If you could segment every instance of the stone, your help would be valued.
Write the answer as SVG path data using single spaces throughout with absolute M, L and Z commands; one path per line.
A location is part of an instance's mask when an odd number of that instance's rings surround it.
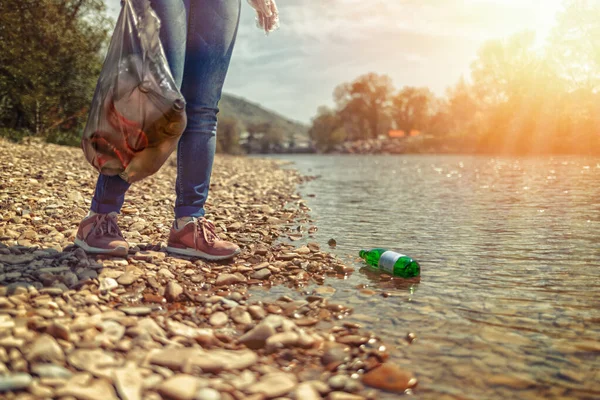
M 177 321 L 171 320 L 166 320 L 166 327 L 169 334 L 173 336 L 181 336 L 189 338 L 194 339 L 201 343 L 208 343 L 214 341 L 214 334 L 211 329 L 203 328 L 196 328 L 189 326 Z
M 222 398 L 220 392 L 214 389 L 210 388 L 199 388 L 194 397 L 194 400 L 221 400 Z
M 298 343 L 300 336 L 295 332 L 288 331 L 290 332 L 284 332 L 278 333 L 270 337 L 266 341 L 266 347 L 268 351 L 274 351 L 281 348 L 286 348 L 295 347 Z
M 36 256 L 32 254 L 12 255 L 14 254 L 0 254 L 0 263 L 10 265 L 26 264 L 30 263 L 36 259 Z
M 100 281 L 99 290 L 102 291 L 110 291 L 118 287 L 119 286 L 116 280 L 112 278 L 101 278 Z
M 132 284 L 138 279 L 139 275 L 134 273 L 133 271 L 128 271 L 123 274 L 117 278 L 117 283 L 123 286 L 128 286 Z
M 36 361 L 47 362 L 52 362 L 63 363 L 65 359 L 64 351 L 63 350 L 54 337 L 46 334 L 42 334 L 36 339 L 27 353 L 26 359 L 31 363 Z
M 152 312 L 152 308 L 148 307 L 140 306 L 138 307 L 122 307 L 118 310 L 120 310 L 124 312 L 128 315 L 141 316 L 150 314 Z
M 67 358 L 70 365 L 82 371 L 90 372 L 96 376 L 104 377 L 108 379 L 112 379 L 112 371 L 110 367 L 117 366 L 117 362 L 113 356 L 101 349 L 77 349 L 68 354 Z
M 251 349 L 259 349 L 265 347 L 267 339 L 276 333 L 275 329 L 270 325 L 261 323 L 254 328 L 247 332 L 238 339 L 239 343 L 243 344 L 247 347 Z
M 348 360 L 350 355 L 349 348 L 344 346 L 332 344 L 328 344 L 325 349 L 321 358 L 321 363 L 325 366 L 329 365 L 333 363 L 340 363 L 344 362 Z
M 58 323 L 54 322 L 56 323 L 52 323 L 46 330 L 46 333 L 58 339 L 62 339 L 63 340 L 68 341 L 70 336 L 70 331 L 68 327 L 68 326 Z
M 175 277 L 175 275 L 165 268 L 163 268 L 158 271 L 158 275 L 159 275 L 167 279 L 174 279 Z
M 246 280 L 241 274 L 231 274 L 225 273 L 219 275 L 216 280 L 215 285 L 218 286 L 231 285 L 243 282 Z
M 259 306 L 253 305 L 248 307 L 248 311 L 252 317 L 252 318 L 257 320 L 261 320 L 265 318 L 267 314 L 265 310 L 261 307 Z
M 247 388 L 247 391 L 252 394 L 262 394 L 268 399 L 270 399 L 283 396 L 292 391 L 296 387 L 297 381 L 296 376 L 290 373 L 280 372 L 275 372 L 264 375 L 257 383 L 253 384 Z
M 248 350 L 234 351 L 217 349 L 217 350 L 195 352 L 188 356 L 184 368 L 184 372 L 191 372 L 199 368 L 204 372 L 216 373 L 225 370 L 236 370 L 245 369 L 255 364 L 258 360 L 258 356 L 252 351 Z
M 263 268 L 253 273 L 250 277 L 253 279 L 263 280 L 266 279 L 271 276 L 271 271 L 267 268 Z
M 335 340 L 339 343 L 346 344 L 354 346 L 359 346 L 368 342 L 369 338 L 364 336 L 354 335 L 347 335 L 345 336 L 339 337 Z
M 365 397 L 358 395 L 344 392 L 340 391 L 335 391 L 337 392 L 331 392 L 328 397 L 328 400 L 365 400 Z
M 151 251 L 140 251 L 136 252 L 133 258 L 139 260 L 150 262 L 152 262 L 156 260 L 163 260 L 166 256 L 167 255 L 163 252 Z
M 112 343 L 116 343 L 124 336 L 126 328 L 114 320 L 107 320 L 98 325 L 102 333 L 96 337 L 97 341 L 102 341 L 106 340 Z
M 113 380 L 119 396 L 122 400 L 141 400 L 142 386 L 143 381 L 141 373 L 134 362 L 127 362 L 125 366 L 126 367 L 114 369 L 113 374 Z
M 161 337 L 166 337 L 165 331 L 158 325 L 154 319 L 150 318 L 144 318 L 137 321 L 137 325 L 136 327 L 139 331 L 147 334 L 154 335 Z
M 209 322 L 212 326 L 219 327 L 223 326 L 227 324 L 229 318 L 228 317 L 224 312 L 217 312 L 213 314 L 212 314 L 209 320 Z
M 175 281 L 171 281 L 166 285 L 164 297 L 169 301 L 172 302 L 176 301 L 179 296 L 183 293 L 183 288 Z
M 178 400 L 190 400 L 194 399 L 199 383 L 199 379 L 193 376 L 184 374 L 177 374 L 158 385 L 157 389 L 160 394 L 171 399 Z
M 318 391 L 311 384 L 307 382 L 303 382 L 297 386 L 294 392 L 295 398 L 299 400 L 321 400 L 322 398 Z
M 69 379 L 73 374 L 72 372 L 65 368 L 61 366 L 53 364 L 35 364 L 31 367 L 31 371 L 33 374 L 42 378 L 52 378 Z
M 24 373 L 14 373 L 6 375 L 0 375 L 0 393 L 8 391 L 13 391 L 25 389 L 30 386 L 33 381 L 31 375 Z
M 311 252 L 311 251 L 308 246 L 303 246 L 297 249 L 296 248 L 296 253 L 303 255 L 310 254 Z
M 328 384 L 332 390 L 343 390 L 347 382 L 350 378 L 344 375 L 334 375 L 328 379 Z
M 402 392 L 417 385 L 417 380 L 411 372 L 402 369 L 394 364 L 388 363 L 384 363 L 363 375 L 362 381 L 365 385 L 384 390 L 401 393 Z
M 56 396 L 61 397 L 72 396 L 78 399 L 85 400 L 119 400 L 112 385 L 107 379 L 94 379 L 88 374 L 83 373 L 75 375 L 63 386 L 56 391 Z
M 238 324 L 245 325 L 250 325 L 252 322 L 252 318 L 248 312 L 242 307 L 237 306 L 239 307 L 235 307 L 231 310 L 230 315 L 234 322 Z

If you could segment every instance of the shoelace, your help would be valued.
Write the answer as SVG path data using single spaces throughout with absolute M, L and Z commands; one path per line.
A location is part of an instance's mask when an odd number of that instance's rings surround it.
M 119 236 L 120 232 L 117 224 L 114 218 L 108 214 L 98 214 L 98 217 L 93 229 L 95 234 L 99 236 L 105 235 L 112 236 Z
M 197 227 L 197 232 L 201 230 L 204 238 L 207 243 L 211 245 L 214 244 L 217 239 L 218 241 L 218 236 L 215 231 L 215 225 L 210 221 L 204 218 L 198 220 Z

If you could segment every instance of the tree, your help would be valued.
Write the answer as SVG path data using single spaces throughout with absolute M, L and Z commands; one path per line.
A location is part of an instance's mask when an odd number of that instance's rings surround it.
M 259 141 L 261 150 L 262 153 L 266 153 L 277 152 L 282 148 L 284 140 L 284 134 L 283 130 L 279 127 L 273 124 L 267 124 L 266 130 L 261 137 Z
M 408 133 L 414 130 L 419 130 L 423 131 L 428 128 L 432 117 L 434 113 L 433 109 L 435 101 L 435 95 L 427 88 L 405 87 L 392 99 L 393 106 L 392 115 L 396 124 L 397 128 L 403 130 Z
M 447 107 L 447 112 L 450 119 L 447 129 L 453 134 L 457 134 L 464 137 L 472 132 L 472 125 L 479 110 L 480 106 L 475 96 L 473 88 L 467 84 L 464 78 L 461 78 L 458 83 L 447 91 L 447 96 L 448 100 Z
M 380 134 L 385 133 L 385 117 L 389 110 L 391 103 L 391 98 L 394 90 L 390 76 L 385 75 L 379 75 L 374 73 L 371 73 L 358 77 L 355 81 L 339 85 L 334 92 L 334 99 L 336 103 L 337 110 L 351 139 L 375 138 Z
M 583 89 L 592 90 L 600 89 L 600 44 L 598 40 L 600 36 L 600 3 L 595 0 L 566 0 L 564 10 L 557 16 L 557 24 L 551 33 L 550 40 L 551 45 L 548 51 L 549 60 L 557 73 L 565 82 L 569 90 Z
M 104 16 L 105 6 L 102 0 L 23 0 L 0 2 L 0 126 L 15 130 L 28 131 L 41 135 L 68 133 L 78 138 L 77 130 L 85 123 L 86 115 L 100 70 L 102 61 L 100 55 L 106 43 L 110 27 L 109 22 Z
M 217 129 L 217 152 L 232 154 L 236 154 L 240 153 L 239 139 L 241 130 L 239 121 L 233 118 L 219 118 Z
M 317 112 L 317 116 L 313 118 L 311 127 L 309 130 L 309 136 L 317 149 L 323 152 L 327 152 L 333 150 L 338 145 L 342 143 L 347 137 L 346 133 L 344 129 L 342 120 L 339 114 L 325 106 L 321 106 Z

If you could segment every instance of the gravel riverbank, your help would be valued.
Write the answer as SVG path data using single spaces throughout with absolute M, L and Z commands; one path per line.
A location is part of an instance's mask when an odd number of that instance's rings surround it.
M 86 163 L 80 149 L 37 143 L 18 145 L 0 139 L 0 397 L 8 399 L 49 398 L 93 400 L 128 399 L 260 400 L 273 398 L 351 400 L 379 398 L 379 390 L 401 393 L 417 384 L 414 375 L 388 362 L 386 343 L 357 325 L 343 322 L 353 309 L 342 304 L 333 304 L 318 290 L 303 293 L 303 301 L 284 296 L 264 301 L 254 300 L 249 290 L 254 286 L 284 285 L 300 291 L 309 284 L 322 284 L 327 277 L 352 273 L 352 269 L 310 241 L 310 234 L 317 229 L 295 187 L 305 179 L 292 171 L 280 169 L 276 161 L 220 156 L 215 163 L 207 217 L 214 221 L 220 235 L 241 245 L 243 253 L 231 262 L 217 263 L 171 256 L 164 251 L 172 218 L 175 172 L 174 159 L 169 160 L 158 174 L 131 187 L 118 222 L 131 246 L 128 259 L 92 257 L 72 245 L 79 221 L 88 212 L 96 174 Z M 299 240 L 308 238 L 308 244 L 294 245 Z

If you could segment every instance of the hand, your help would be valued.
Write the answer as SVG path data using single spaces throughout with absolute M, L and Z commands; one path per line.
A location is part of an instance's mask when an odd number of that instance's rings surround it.
M 256 19 L 258 27 L 264 30 L 266 34 L 275 31 L 279 26 L 279 15 L 275 0 L 247 0 L 250 5 L 255 9 L 257 13 L 257 17 Z

